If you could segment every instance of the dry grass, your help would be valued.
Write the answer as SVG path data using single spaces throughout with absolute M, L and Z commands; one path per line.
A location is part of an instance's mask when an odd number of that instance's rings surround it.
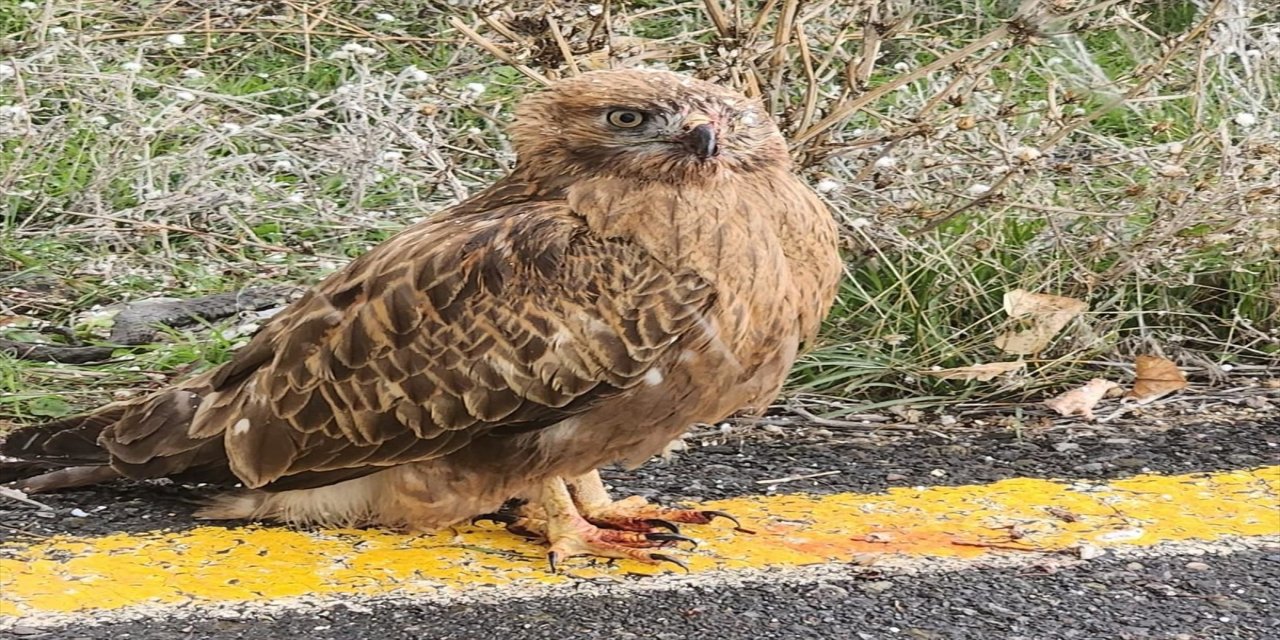
M 1046 0 L 1013 7 L 991 0 L 558 3 L 161 1 L 144 12 L 123 1 L 8 3 L 0 9 L 0 262 L 0 322 L 18 337 L 32 337 L 42 323 L 71 327 L 85 339 L 101 335 L 93 306 L 160 295 L 189 296 L 260 282 L 312 282 L 406 224 L 487 184 L 513 162 L 502 128 L 515 98 L 545 80 L 600 66 L 661 65 L 734 84 L 762 97 L 781 118 L 798 159 L 843 220 L 850 270 L 821 346 L 797 368 L 793 389 L 837 399 L 828 416 L 885 404 L 1033 398 L 1149 351 L 1174 357 L 1204 383 L 1280 366 L 1280 133 L 1280 11 L 1262 0 Z M 174 333 L 171 342 L 127 353 L 105 366 L 69 367 L 0 359 L 0 412 L 22 418 L 88 405 L 221 360 L 245 338 L 223 326 L 221 332 Z M 1001 296 L 1015 287 L 1088 300 L 1091 309 L 1021 373 L 985 383 L 956 383 L 920 376 L 929 369 L 1004 359 L 991 342 L 1004 325 Z

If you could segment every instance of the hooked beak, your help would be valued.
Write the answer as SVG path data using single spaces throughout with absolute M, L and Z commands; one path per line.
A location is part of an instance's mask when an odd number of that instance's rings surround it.
M 685 129 L 678 140 L 686 150 L 703 160 L 716 156 L 719 152 L 717 137 L 718 133 L 711 119 L 704 115 L 695 113 L 684 120 Z

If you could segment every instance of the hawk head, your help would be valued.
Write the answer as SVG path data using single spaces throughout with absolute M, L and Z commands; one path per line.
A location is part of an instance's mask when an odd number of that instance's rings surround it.
M 520 168 L 547 175 L 624 178 L 646 181 L 681 181 L 790 166 L 785 141 L 761 104 L 733 90 L 676 73 L 641 69 L 595 71 L 564 80 L 521 101 L 511 133 Z

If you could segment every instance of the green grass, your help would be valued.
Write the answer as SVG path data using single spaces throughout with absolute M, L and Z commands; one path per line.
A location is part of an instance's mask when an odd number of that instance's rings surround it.
M 1017 4 L 987 0 L 929 0 L 905 17 L 886 5 L 879 21 L 893 25 L 865 86 L 849 87 L 845 65 L 861 56 L 860 13 L 808 18 L 804 33 L 820 70 L 814 113 L 818 120 L 841 100 L 905 76 L 911 80 L 797 150 L 807 177 L 836 186 L 825 192 L 842 224 L 849 272 L 818 347 L 798 364 L 789 389 L 838 398 L 845 413 L 900 405 L 1039 398 L 1096 375 L 1124 377 L 1116 367 L 1138 353 L 1160 352 L 1184 364 L 1201 383 L 1222 364 L 1245 376 L 1280 363 L 1280 230 L 1274 168 L 1280 161 L 1276 106 L 1280 90 L 1280 53 L 1266 37 L 1280 25 L 1276 9 L 1254 1 L 1248 28 L 1230 33 L 1232 47 L 1261 53 L 1245 60 L 1200 37 L 1183 41 L 1205 18 L 1202 3 L 1180 0 L 1134 1 L 1066 23 L 1043 11 L 1032 17 L 1044 35 L 1028 43 L 1012 37 L 931 75 L 919 69 L 1003 24 Z M 328 2 L 327 19 L 275 13 L 271 5 L 211 5 L 209 16 L 182 3 L 139 9 L 125 2 L 0 7 L 0 62 L 16 72 L 0 79 L 0 108 L 19 106 L 0 119 L 0 271 L 59 280 L 51 295 L 36 296 L 0 276 L 0 334 L 29 336 L 43 323 L 70 328 L 90 344 L 106 335 L 92 308 L 161 295 L 188 297 L 258 283 L 312 283 L 409 223 L 492 182 L 512 161 L 502 130 L 515 100 L 536 85 L 453 30 L 440 2 L 399 0 L 370 7 L 354 2 Z M 180 332 L 105 364 L 74 367 L 0 358 L 0 414 L 22 422 L 88 406 L 224 361 L 243 339 L 235 321 Z M 723 80 L 757 72 L 788 131 L 797 131 L 810 84 L 794 38 L 780 59 L 771 57 L 774 15 L 756 40 L 719 41 L 697 3 L 612 3 L 612 35 L 636 40 L 649 61 Z M 1015 288 L 1077 297 L 1091 306 L 1021 373 L 986 382 L 944 382 L 925 375 L 930 369 L 1013 359 L 993 345 L 1006 324 L 1002 296 Z M 555 14 L 579 61 L 602 60 L 603 28 L 583 4 Z M 481 23 L 479 31 L 547 76 L 566 73 L 554 41 L 527 34 L 516 44 Z M 513 31 L 544 23 L 542 3 L 516 2 Z M 761 3 L 743 3 L 741 37 Z M 998 187 L 998 196 L 969 205 L 981 186 Z M 1146 31 L 1114 18 L 1123 7 Z M 1044 155 L 1021 161 L 1016 154 L 1043 147 Z M 1146 88 L 1120 104 L 1117 99 L 1142 82 Z M 1179 47 L 1163 67 L 1152 67 L 1172 47 Z M 480 24 L 476 15 L 458 10 L 464 23 Z

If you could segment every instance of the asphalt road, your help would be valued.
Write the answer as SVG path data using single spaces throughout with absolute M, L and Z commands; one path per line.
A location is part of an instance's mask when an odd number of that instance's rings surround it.
M 689 438 L 689 449 L 663 461 L 653 461 L 635 470 L 605 470 L 602 474 L 618 495 L 638 495 L 665 503 L 707 500 L 744 495 L 778 493 L 874 493 L 890 487 L 947 486 L 988 483 L 1014 477 L 1065 479 L 1109 479 L 1149 472 L 1175 474 L 1249 468 L 1280 463 L 1280 417 L 1216 423 L 1191 423 L 1159 429 L 1085 427 L 1018 434 L 1007 430 L 843 432 L 797 435 L 788 429 L 776 435 L 757 429 Z M 90 534 L 189 528 L 206 524 L 190 518 L 201 500 L 218 492 L 212 487 L 158 486 L 152 483 L 123 483 L 33 497 L 57 509 L 53 517 L 37 518 L 29 507 L 0 500 L 0 531 L 10 535 Z M 772 483 L 766 481 L 833 472 L 838 473 L 812 478 Z M 69 515 L 76 508 L 89 517 Z
M 849 567 L 720 581 L 714 578 L 635 584 L 632 577 L 531 598 L 526 590 L 506 598 L 499 584 L 482 599 L 462 602 L 397 598 L 322 603 L 297 610 L 247 606 L 128 620 L 104 616 L 51 627 L 15 627 L 0 637 L 49 638 L 217 639 L 303 637 L 319 639 L 610 638 L 770 638 L 1195 639 L 1280 637 L 1280 541 L 1257 544 L 1151 547 L 1139 555 L 1111 554 L 1085 561 L 928 567 L 906 572 Z M 637 494 L 667 502 L 767 493 L 877 492 L 889 487 L 983 484 L 1006 478 L 1107 479 L 1149 472 L 1180 474 L 1251 468 L 1280 463 L 1280 418 L 1261 418 L 1150 428 L 1061 428 L 1017 434 L 1004 430 L 932 431 L 770 433 L 758 429 L 690 438 L 690 447 L 667 462 L 604 474 L 618 494 Z M 137 483 L 34 497 L 56 508 L 53 517 L 42 517 L 28 507 L 0 501 L 0 535 L 12 541 L 63 533 L 82 535 L 192 527 L 193 502 L 209 494 L 210 487 L 157 486 Z M 824 472 L 820 478 L 789 479 Z
M 955 571 L 916 576 L 868 576 L 803 584 L 698 585 L 682 589 L 542 599 L 519 599 L 496 604 L 443 605 L 396 600 L 370 606 L 338 604 L 327 610 L 297 614 L 277 613 L 243 619 L 209 618 L 162 619 L 45 631 L 32 630 L 28 638 L 126 640 L 307 638 L 313 640 L 478 640 L 493 638 L 532 640 L 720 639 L 851 640 L 857 639 L 982 640 L 1274 639 L 1280 636 L 1280 547 L 1270 550 L 1244 551 L 1222 556 L 1178 555 L 1132 559 L 1107 559 L 1049 572 L 1033 569 Z

